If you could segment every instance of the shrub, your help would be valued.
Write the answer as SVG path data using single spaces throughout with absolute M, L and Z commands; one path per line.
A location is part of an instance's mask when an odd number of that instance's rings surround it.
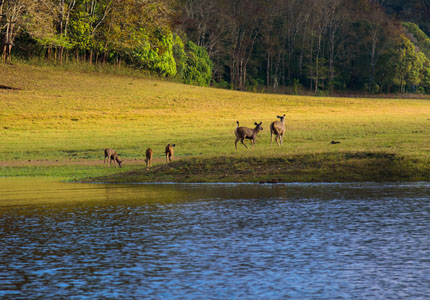
M 207 52 L 204 47 L 199 46 L 195 44 L 191 41 L 188 41 L 185 48 L 187 57 L 183 78 L 184 83 L 197 85 L 204 86 L 208 86 L 211 80 L 212 76 L 212 63 Z

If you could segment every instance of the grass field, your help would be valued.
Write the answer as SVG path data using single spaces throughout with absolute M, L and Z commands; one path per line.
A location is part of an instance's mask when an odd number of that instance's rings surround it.
M 48 176 L 71 180 L 81 180 L 88 177 L 105 176 L 94 180 L 114 181 L 264 181 L 273 179 L 277 181 L 341 181 L 430 180 L 430 100 L 313 97 L 249 93 L 191 86 L 165 81 L 133 76 L 60 70 L 53 67 L 38 67 L 18 63 L 14 65 L 0 64 L 0 176 Z M 243 126 L 252 126 L 254 122 L 263 122 L 263 130 L 257 138 L 257 144 L 248 151 L 242 145 L 237 152 L 234 147 L 236 120 Z M 271 149 L 269 124 L 276 119 L 276 114 L 287 114 L 286 124 L 287 128 L 283 149 L 275 145 Z M 102 167 L 103 151 L 107 146 L 116 149 L 124 160 L 123 175 L 109 176 L 121 170 Z M 177 161 L 170 166 L 162 165 L 164 145 L 175 142 Z M 141 169 L 146 147 L 153 148 L 157 163 L 149 173 Z M 341 141 L 336 145 L 329 144 L 331 140 Z

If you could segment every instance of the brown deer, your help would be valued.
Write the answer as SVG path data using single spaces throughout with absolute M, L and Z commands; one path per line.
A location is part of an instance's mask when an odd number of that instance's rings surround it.
M 174 150 L 175 144 L 170 145 L 169 143 L 165 148 L 166 162 L 167 163 L 169 159 L 169 163 L 171 162 L 171 158 L 172 158 L 174 154 Z
M 146 166 L 146 167 L 148 171 L 152 164 L 153 150 L 150 148 L 148 148 L 146 151 L 146 160 L 145 158 Z
M 104 154 L 105 158 L 104 161 L 104 165 L 108 164 L 108 167 L 110 167 L 111 161 L 114 161 L 114 165 L 115 164 L 115 160 L 120 168 L 121 168 L 122 159 L 121 161 L 116 151 L 112 149 L 108 148 L 105 149 L 104 150 Z
M 253 129 L 246 127 L 239 127 L 239 121 L 237 121 L 237 127 L 234 132 L 236 137 L 235 146 L 236 151 L 237 149 L 237 143 L 240 139 L 242 145 L 244 145 L 248 150 L 248 148 L 244 143 L 244 139 L 248 139 L 251 141 L 251 145 L 254 144 L 259 131 L 263 130 L 262 123 L 262 122 L 259 123 L 255 122 L 256 127 Z
M 283 146 L 283 139 L 285 131 L 285 114 L 282 116 L 278 116 L 276 117 L 280 119 L 280 121 L 276 121 L 272 122 L 270 126 L 271 134 L 271 145 L 272 147 L 273 139 L 273 135 L 275 135 L 275 141 L 277 142 L 278 146 Z

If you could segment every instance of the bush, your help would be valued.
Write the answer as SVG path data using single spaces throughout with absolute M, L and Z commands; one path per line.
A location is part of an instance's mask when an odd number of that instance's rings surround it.
M 188 41 L 185 48 L 187 57 L 185 68 L 183 75 L 183 79 L 184 83 L 197 85 L 204 86 L 208 86 L 211 80 L 212 76 L 212 63 L 207 52 L 205 48 L 198 46 L 191 41 Z
M 173 40 L 173 54 L 176 64 L 176 77 L 183 81 L 184 77 L 184 73 L 186 68 L 187 62 L 187 56 L 185 52 L 184 45 L 183 41 L 182 40 L 179 36 L 175 34 Z
M 130 53 L 130 57 L 133 65 L 137 67 L 149 70 L 157 73 L 163 76 L 175 76 L 177 72 L 176 67 L 176 63 L 173 54 L 173 34 L 170 32 L 165 32 L 162 30 L 156 30 L 154 33 L 148 34 L 144 32 L 140 32 L 136 37 L 138 44 Z

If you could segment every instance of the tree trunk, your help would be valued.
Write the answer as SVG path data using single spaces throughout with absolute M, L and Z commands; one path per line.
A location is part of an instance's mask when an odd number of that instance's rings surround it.
M 11 42 L 11 37 L 13 26 L 14 25 L 9 22 L 11 21 L 8 21 L 5 28 L 6 28 L 5 32 L 4 45 L 2 55 L 3 62 L 6 63 L 11 60 L 10 59 L 9 56 L 10 56 L 12 47 Z
M 267 64 L 266 69 L 267 67 L 266 74 L 266 85 L 268 89 L 270 85 L 270 53 L 268 50 L 267 55 Z
M 7 44 L 5 44 L 3 48 L 2 55 L 2 60 L 5 64 L 6 63 L 7 55 Z
M 64 47 L 62 47 L 62 45 L 59 49 L 59 59 L 61 66 L 63 62 L 63 60 Z
M 93 49 L 91 49 L 89 55 L 89 62 L 91 66 L 93 62 Z

